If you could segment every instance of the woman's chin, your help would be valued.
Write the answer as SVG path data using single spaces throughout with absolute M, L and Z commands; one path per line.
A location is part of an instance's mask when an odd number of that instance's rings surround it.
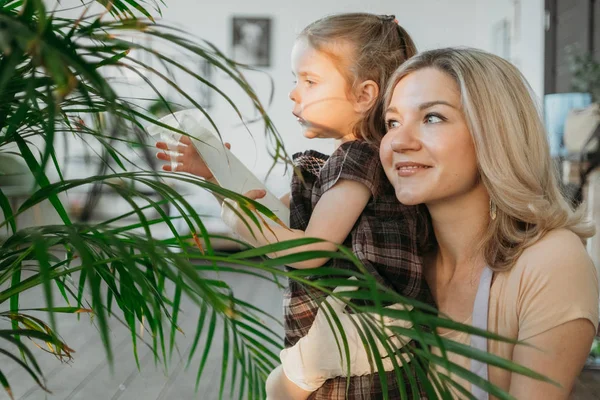
M 398 190 L 396 190 L 396 197 L 398 201 L 404 205 L 417 205 L 423 203 L 423 201 L 422 196 L 419 196 L 419 194 L 415 193 Z

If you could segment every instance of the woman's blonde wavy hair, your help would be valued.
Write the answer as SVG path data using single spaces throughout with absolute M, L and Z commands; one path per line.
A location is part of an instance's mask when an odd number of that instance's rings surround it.
M 385 109 L 389 104 L 395 87 L 402 78 L 415 71 L 426 68 L 434 68 L 449 75 L 456 83 L 460 91 L 463 111 L 474 142 L 480 178 L 487 190 L 491 200 L 497 207 L 497 218 L 490 221 L 490 226 L 480 243 L 488 266 L 497 271 L 510 269 L 525 249 L 533 244 L 549 231 L 561 228 L 569 229 L 579 236 L 583 241 L 594 234 L 594 228 L 585 218 L 585 209 L 573 210 L 559 189 L 555 165 L 551 158 L 545 130 L 531 88 L 517 68 L 502 58 L 480 50 L 465 48 L 448 48 L 422 52 L 401 65 L 390 79 L 385 96 Z

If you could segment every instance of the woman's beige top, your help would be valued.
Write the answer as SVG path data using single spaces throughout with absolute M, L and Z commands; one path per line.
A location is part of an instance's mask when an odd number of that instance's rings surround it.
M 511 270 L 506 272 L 494 273 L 489 300 L 488 329 L 503 336 L 524 341 L 567 322 L 581 318 L 589 320 L 594 326 L 598 327 L 598 317 L 599 291 L 596 270 L 578 237 L 570 231 L 562 230 L 549 233 L 537 243 L 525 251 Z M 510 372 L 494 367 L 489 367 L 489 380 L 501 388 L 508 391 L 511 377 Z M 507 359 L 511 359 L 515 345 L 511 344 L 488 340 L 488 351 Z M 466 344 L 470 344 L 470 334 L 451 331 L 443 334 L 444 337 Z M 448 352 L 449 359 L 469 370 L 471 360 Z M 471 385 L 457 376 L 451 377 L 470 392 Z M 465 323 L 471 324 L 470 317 Z M 443 368 L 438 369 L 445 372 Z

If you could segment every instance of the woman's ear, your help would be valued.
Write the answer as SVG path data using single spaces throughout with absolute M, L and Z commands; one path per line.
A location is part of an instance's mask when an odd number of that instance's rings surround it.
M 355 110 L 362 113 L 366 112 L 372 108 L 376 101 L 378 97 L 379 93 L 379 87 L 377 83 L 372 80 L 366 80 L 361 83 L 355 90 Z

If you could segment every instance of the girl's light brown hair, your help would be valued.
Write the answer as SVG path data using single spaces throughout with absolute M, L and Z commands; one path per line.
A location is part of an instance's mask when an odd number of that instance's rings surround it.
M 584 209 L 573 210 L 559 189 L 556 170 L 550 155 L 546 133 L 531 89 L 518 69 L 502 58 L 480 50 L 463 48 L 449 48 L 429 51 L 420 54 L 403 64 L 392 76 L 386 91 L 384 105 L 388 107 L 397 83 L 410 73 L 426 68 L 434 68 L 446 74 L 454 80 L 460 92 L 463 111 L 475 146 L 480 178 L 497 208 L 497 216 L 490 224 L 481 244 L 486 261 L 490 267 L 498 271 L 511 268 L 525 249 L 533 244 L 549 231 L 564 228 L 571 230 L 583 240 L 593 235 L 594 229 L 585 218 Z
M 339 67 L 340 72 L 344 75 L 351 91 L 355 85 L 370 79 L 379 85 L 379 94 L 373 106 L 354 128 L 354 132 L 357 137 L 378 146 L 385 132 L 385 124 L 382 116 L 383 110 L 383 92 L 392 73 L 405 61 L 416 53 L 416 48 L 410 35 L 398 24 L 393 15 L 377 15 L 365 13 L 350 13 L 327 16 L 310 24 L 299 34 L 299 39 L 305 38 L 310 46 L 332 58 Z

